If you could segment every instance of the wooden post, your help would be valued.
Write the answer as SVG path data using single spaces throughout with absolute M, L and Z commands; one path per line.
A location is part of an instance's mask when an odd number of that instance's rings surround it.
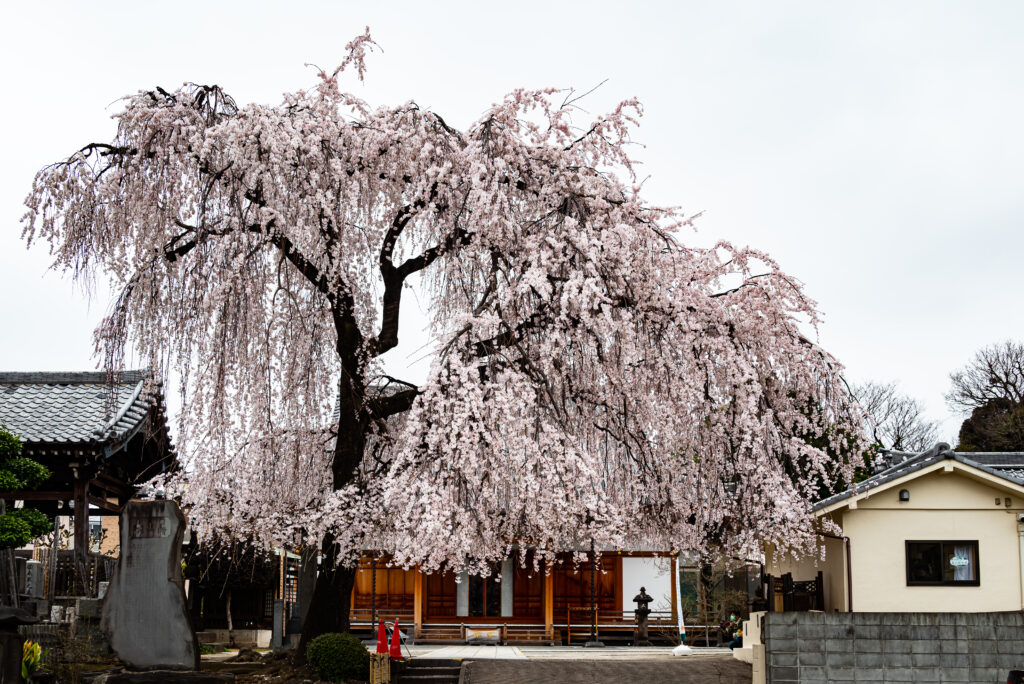
M 554 639 L 553 626 L 553 566 L 548 566 L 544 576 L 544 587 L 543 604 L 545 624 L 545 633 L 549 639 Z
M 596 566 L 595 541 L 591 537 L 590 550 L 590 597 L 591 619 L 591 625 L 590 642 L 597 642 L 597 616 L 596 593 Z
M 414 638 L 422 633 L 423 621 L 423 574 L 418 566 L 415 570 L 414 581 Z
M 678 566 L 678 554 L 671 555 L 670 567 L 671 589 L 671 615 L 673 624 L 677 626 L 679 622 L 678 607 L 678 587 L 679 583 Z
M 590 609 L 591 615 L 590 636 L 590 640 L 585 643 L 585 647 L 602 647 L 605 645 L 598 639 L 597 618 L 597 611 L 596 580 L 597 562 L 595 541 L 593 536 L 590 541 Z
M 286 597 L 286 551 L 283 546 L 280 550 L 279 575 L 279 599 L 281 602 L 281 634 L 283 639 L 287 622 L 286 609 L 287 600 Z
M 375 601 L 376 595 L 377 555 L 374 550 L 371 557 L 371 621 L 370 619 L 371 630 L 377 625 L 376 617 L 376 605 Z
M 81 583 L 81 591 L 85 592 L 88 585 L 88 569 L 87 564 L 89 548 L 88 491 L 88 481 L 80 471 L 73 484 L 74 510 L 74 544 L 75 574 Z
M 56 589 L 55 585 L 56 581 L 57 557 L 58 557 L 61 524 L 59 515 L 54 515 L 54 527 L 51 546 L 47 554 L 47 568 L 44 586 L 45 586 L 44 596 L 48 601 L 52 601 L 56 594 Z

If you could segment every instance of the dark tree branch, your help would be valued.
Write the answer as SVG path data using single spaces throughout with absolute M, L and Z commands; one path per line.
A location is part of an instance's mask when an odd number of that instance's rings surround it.
M 503 349 L 513 346 L 520 342 L 528 331 L 538 327 L 547 317 L 543 307 L 514 327 L 485 340 L 481 340 L 473 345 L 474 353 L 479 357 L 485 357 Z
M 409 386 L 409 388 L 390 395 L 371 398 L 367 403 L 368 411 L 373 418 L 384 419 L 409 410 L 421 392 L 416 386 Z
M 382 250 L 380 263 L 384 286 L 382 326 L 376 340 L 370 343 L 370 352 L 377 357 L 398 345 L 399 317 L 402 288 L 406 279 L 411 275 L 428 267 L 439 258 L 456 247 L 468 244 L 471 234 L 459 225 L 442 243 L 426 250 L 418 256 L 410 258 L 396 268 L 391 262 L 391 254 L 394 244 L 388 240 L 392 235 L 397 236 L 411 217 L 400 213 L 387 234 Z M 404 221 L 401 226 L 397 226 L 400 218 Z
M 425 206 L 425 202 L 421 201 L 411 205 L 407 205 L 400 210 L 393 221 L 383 241 L 379 259 L 379 265 L 385 288 L 383 297 L 381 329 L 373 346 L 375 355 L 382 354 L 398 345 L 398 338 L 400 306 L 404 277 L 393 264 L 392 259 L 394 248 L 403 230 L 421 207 Z

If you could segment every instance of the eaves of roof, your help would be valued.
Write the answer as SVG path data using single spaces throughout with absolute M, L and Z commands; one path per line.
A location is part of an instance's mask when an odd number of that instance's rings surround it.
M 951 450 L 948 444 L 940 443 L 926 451 L 918 454 L 897 453 L 898 456 L 905 456 L 904 460 L 841 492 L 815 503 L 812 509 L 819 515 L 824 515 L 877 491 L 886 489 L 900 482 L 914 478 L 935 470 L 935 466 L 946 461 L 956 463 L 1002 482 L 1013 488 L 1024 489 L 1024 470 L 1020 474 L 1014 466 L 1020 462 L 1024 468 L 1024 453 L 1012 452 L 988 453 L 970 453 L 971 459 L 964 453 L 958 453 Z
M 122 371 L 111 379 L 104 372 L 66 373 L 31 372 L 27 373 L 0 372 L 0 424 L 20 437 L 28 447 L 45 445 L 50 448 L 69 447 L 78 449 L 88 447 L 102 449 L 108 456 L 146 426 L 154 408 L 162 410 L 160 391 L 146 390 L 148 371 Z

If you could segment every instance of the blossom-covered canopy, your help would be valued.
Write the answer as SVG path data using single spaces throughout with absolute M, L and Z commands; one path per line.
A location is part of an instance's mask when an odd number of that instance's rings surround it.
M 40 170 L 27 202 L 26 237 L 51 244 L 57 266 L 85 279 L 101 273 L 119 288 L 120 296 L 95 335 L 107 365 L 120 366 L 126 346 L 184 380 L 179 432 L 184 502 L 204 530 L 233 530 L 272 542 L 337 542 L 344 552 L 376 547 L 430 570 L 444 564 L 484 563 L 504 556 L 514 544 L 549 552 L 599 545 L 702 549 L 712 542 L 739 553 L 769 539 L 806 548 L 813 543 L 809 496 L 845 467 L 832 458 L 859 429 L 837 362 L 802 332 L 818 324 L 817 307 L 766 254 L 722 243 L 709 250 L 686 247 L 676 233 L 690 221 L 675 209 L 650 206 L 641 196 L 627 150 L 641 107 L 631 100 L 580 128 L 575 100 L 556 90 L 515 90 L 464 131 L 412 102 L 376 109 L 338 87 L 348 66 L 363 74 L 369 34 L 352 41 L 346 61 L 312 88 L 286 95 L 280 104 L 238 106 L 221 88 L 188 84 L 172 92 L 159 89 L 126 97 L 113 142 L 86 146 L 65 161 Z M 428 380 L 419 387 L 385 376 L 380 357 L 398 343 L 401 296 L 415 282 L 430 305 L 435 352 Z

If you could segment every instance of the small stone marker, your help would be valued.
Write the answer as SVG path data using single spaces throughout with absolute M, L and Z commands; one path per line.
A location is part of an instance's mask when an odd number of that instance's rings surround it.
M 181 561 L 181 547 L 185 524 L 184 516 L 174 501 L 158 500 L 154 501 L 130 501 L 121 516 L 121 552 L 118 564 L 104 600 L 101 626 L 115 654 L 132 668 L 144 670 L 155 669 L 198 670 L 199 649 L 186 607 Z
M 24 590 L 24 594 L 33 599 L 39 599 L 43 597 L 43 586 L 44 582 L 43 575 L 44 570 L 42 562 L 34 560 L 27 560 L 26 566 Z
M 284 603 L 282 599 L 274 599 L 272 606 L 272 633 L 271 646 L 275 653 L 282 650 L 284 641 L 283 630 L 283 619 Z

